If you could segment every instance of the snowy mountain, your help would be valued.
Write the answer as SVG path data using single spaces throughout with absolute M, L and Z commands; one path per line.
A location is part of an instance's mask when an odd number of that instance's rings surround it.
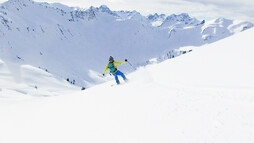
M 0 58 L 5 62 L 16 63 L 17 68 L 22 65 L 30 65 L 44 70 L 57 77 L 71 81 L 75 81 L 76 85 L 88 87 L 105 81 L 101 78 L 101 74 L 107 63 L 109 56 L 114 56 L 116 60 L 122 60 L 126 58 L 135 66 L 141 65 L 145 65 L 149 59 L 156 58 L 169 54 L 175 53 L 175 49 L 186 46 L 200 46 L 207 43 L 211 43 L 247 29 L 254 26 L 248 22 L 237 22 L 230 20 L 217 20 L 210 22 L 200 21 L 185 14 L 167 16 L 157 14 L 146 17 L 135 11 L 111 11 L 107 6 L 95 7 L 91 7 L 87 10 L 69 7 L 59 4 L 38 3 L 31 0 L 10 0 L 1 5 L 0 10 Z M 127 65 L 124 65 L 119 68 L 126 72 L 130 72 L 134 70 Z
M 158 15 L 156 12 L 154 15 L 150 15 L 147 17 L 149 21 L 152 25 L 153 26 L 158 26 L 162 25 L 163 21 L 164 22 L 166 15 L 164 14 Z
M 22 66 L 20 70 L 22 74 L 19 79 L 25 79 L 25 83 L 41 82 L 37 89 L 33 85 L 27 86 L 13 82 L 10 73 L 10 64 L 0 60 L 0 84 L 0 143 L 54 143 L 58 142 L 65 143 L 73 142 L 78 143 L 117 143 L 121 142 L 134 143 L 167 143 L 171 142 L 184 143 L 194 142 L 199 143 L 223 143 L 227 142 L 234 143 L 254 143 L 254 119 L 254 95 L 254 68 L 253 45 L 254 30 L 253 28 L 214 43 L 194 48 L 192 52 L 160 63 L 141 67 L 136 71 L 127 75 L 129 82 L 118 86 L 110 86 L 114 83 L 113 79 L 108 82 L 88 89 L 82 92 L 78 89 L 37 68 L 29 66 Z M 62 94 L 60 96 L 45 98 L 46 95 L 51 96 Z
M 226 37 L 232 35 L 236 33 L 241 32 L 254 26 L 253 25 L 253 24 L 247 22 L 241 21 L 235 21 L 229 20 L 222 18 L 220 18 L 213 21 L 211 21 L 206 24 L 202 27 L 202 35 L 203 39 L 209 43 L 211 43 L 224 37 Z

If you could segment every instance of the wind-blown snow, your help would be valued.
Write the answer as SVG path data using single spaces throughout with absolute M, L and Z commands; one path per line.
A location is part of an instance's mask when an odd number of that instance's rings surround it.
M 5 103 L 9 101 L 16 100 L 15 104 L 1 104 L 0 113 L 0 143 L 15 143 L 19 142 L 34 143 L 57 143 L 55 142 L 68 143 L 70 142 L 81 143 L 87 142 L 92 143 L 117 143 L 121 142 L 138 143 L 152 143 L 156 142 L 163 143 L 175 142 L 180 143 L 187 143 L 191 142 L 200 143 L 228 142 L 233 143 L 240 143 L 238 142 L 251 143 L 254 141 L 254 103 L 254 90 L 253 45 L 254 30 L 253 28 L 215 43 L 196 48 L 190 53 L 159 63 L 140 68 L 136 71 L 127 75 L 129 82 L 125 83 L 121 80 L 123 84 L 118 86 L 110 86 L 115 83 L 113 80 L 81 92 L 72 88 L 55 87 L 62 90 L 62 96 L 46 98 L 36 98 L 25 100 L 10 99 L 8 96 L 2 97 L 2 94 L 6 92 L 4 88 L 0 90 L 0 98 L 1 102 Z M 27 66 L 22 67 L 42 75 L 41 79 L 46 79 L 49 75 L 37 69 Z M 1 80 L 8 81 L 4 79 L 4 73 L 0 73 Z M 0 60 L 1 69 L 5 63 Z M 11 83 L 15 90 L 17 84 Z

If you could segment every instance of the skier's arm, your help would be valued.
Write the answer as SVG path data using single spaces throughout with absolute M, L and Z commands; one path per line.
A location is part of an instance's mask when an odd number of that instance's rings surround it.
M 104 75 L 109 67 L 107 66 L 109 65 L 107 65 L 103 73 L 103 75 Z
M 120 65 L 126 62 L 126 61 L 119 62 L 115 61 L 114 64 L 116 65 Z

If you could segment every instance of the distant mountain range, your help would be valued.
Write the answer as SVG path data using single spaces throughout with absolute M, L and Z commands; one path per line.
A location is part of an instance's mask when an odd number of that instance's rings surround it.
M 174 50 L 186 46 L 199 46 L 217 41 L 248 29 L 252 28 L 253 24 L 245 21 L 231 20 L 220 18 L 211 21 L 199 20 L 191 17 L 185 13 L 177 15 L 173 14 L 169 16 L 156 14 L 145 16 L 136 11 L 111 11 L 107 6 L 103 5 L 99 7 L 91 7 L 87 9 L 74 8 L 59 4 L 38 3 L 31 0 L 10 0 L 0 5 L 0 58 L 6 62 L 15 63 L 17 66 L 27 64 L 46 70 L 51 73 L 65 79 L 75 80 L 78 85 L 90 86 L 104 81 L 101 75 L 108 61 L 109 56 L 115 57 L 115 60 L 123 60 L 126 58 L 136 66 L 142 65 L 150 59 L 159 57 L 169 53 L 174 54 Z M 127 64 L 119 68 L 126 72 L 133 71 Z

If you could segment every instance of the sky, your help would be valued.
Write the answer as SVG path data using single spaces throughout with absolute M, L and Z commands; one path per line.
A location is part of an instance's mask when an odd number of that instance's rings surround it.
M 246 20 L 254 23 L 254 0 L 34 0 L 41 2 L 47 2 L 51 3 L 55 2 L 64 4 L 70 6 L 85 8 L 89 8 L 91 6 L 95 6 L 97 7 L 101 5 L 106 5 L 112 10 L 135 10 L 146 16 L 147 15 L 156 13 L 169 15 L 173 14 L 188 13 L 191 17 L 195 17 L 200 20 L 209 20 L 222 17 L 224 18 L 231 19 Z M 0 0 L 1 3 L 8 0 Z

